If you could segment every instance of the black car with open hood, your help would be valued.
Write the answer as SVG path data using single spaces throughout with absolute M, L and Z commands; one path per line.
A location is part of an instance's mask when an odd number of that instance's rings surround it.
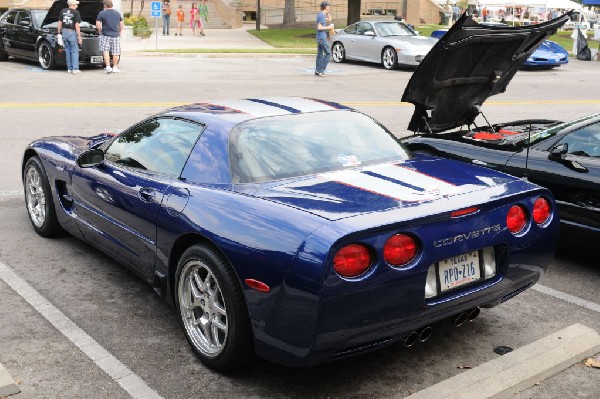
M 57 33 L 58 18 L 61 10 L 68 7 L 67 0 L 57 0 L 51 6 L 49 10 L 42 9 L 16 8 L 10 9 L 0 16 L 0 61 L 6 61 L 10 57 L 28 60 L 37 61 L 43 69 L 53 69 L 58 65 L 63 66 L 67 64 L 64 49 L 58 44 Z M 82 20 L 80 27 L 82 39 L 79 55 L 79 64 L 87 64 L 102 65 L 103 61 L 102 53 L 99 49 L 99 34 L 95 26 L 96 17 L 103 8 L 102 0 L 80 0 L 78 7 Z
M 482 26 L 466 15 L 462 16 L 431 50 L 415 71 L 406 88 L 402 100 L 415 104 L 415 110 L 408 128 L 416 134 L 401 140 L 417 156 L 438 156 L 456 159 L 524 177 L 551 190 L 556 198 L 561 219 L 561 239 L 563 243 L 578 243 L 600 249 L 600 114 L 585 116 L 566 122 L 542 118 L 490 124 L 481 111 L 484 101 L 490 96 L 504 92 L 508 84 L 532 52 L 569 19 L 570 12 L 560 17 L 541 24 L 517 27 L 499 26 Z M 475 118 L 483 115 L 484 126 L 476 126 Z

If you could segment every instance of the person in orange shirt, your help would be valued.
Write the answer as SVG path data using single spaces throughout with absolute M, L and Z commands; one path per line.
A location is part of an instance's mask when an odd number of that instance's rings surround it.
M 178 6 L 177 15 L 177 32 L 174 34 L 177 35 L 182 36 L 182 29 L 185 16 L 185 13 L 182 8 L 182 4 Z

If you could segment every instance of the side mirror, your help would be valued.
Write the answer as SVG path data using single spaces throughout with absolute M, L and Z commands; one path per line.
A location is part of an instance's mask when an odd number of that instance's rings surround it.
M 568 152 L 568 143 L 564 143 L 551 148 L 548 158 L 551 160 L 556 161 L 561 161 L 565 160 L 567 152 Z
M 77 164 L 79 167 L 86 168 L 93 167 L 102 164 L 104 161 L 104 152 L 99 149 L 92 149 L 84 152 L 79 155 L 77 159 Z
M 365 31 L 364 34 L 364 36 L 375 36 L 375 35 L 374 31 Z

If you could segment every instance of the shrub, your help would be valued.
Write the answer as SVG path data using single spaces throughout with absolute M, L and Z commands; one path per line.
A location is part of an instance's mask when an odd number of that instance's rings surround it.
M 152 32 L 149 28 L 148 23 L 145 17 L 141 16 L 143 17 L 135 18 L 137 17 L 132 17 L 129 19 L 133 20 L 133 34 L 134 36 L 138 36 L 142 38 L 148 38 L 152 33 Z

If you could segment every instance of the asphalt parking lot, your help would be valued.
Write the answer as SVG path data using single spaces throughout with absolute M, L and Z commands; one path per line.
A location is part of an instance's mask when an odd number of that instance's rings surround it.
M 309 369 L 290 369 L 259 361 L 253 368 L 230 374 L 218 374 L 204 367 L 191 353 L 174 312 L 145 283 L 104 255 L 72 237 L 47 240 L 35 235 L 24 208 L 19 172 L 22 151 L 30 140 L 51 135 L 84 135 L 121 130 L 148 115 L 174 105 L 210 99 L 292 95 L 316 97 L 351 105 L 375 117 L 399 136 L 404 135 L 413 106 L 399 102 L 411 71 L 386 71 L 376 66 L 356 64 L 330 64 L 329 76 L 324 79 L 313 76 L 313 57 L 268 57 L 156 56 L 124 55 L 120 75 L 105 75 L 97 68 L 85 68 L 79 77 L 57 71 L 45 72 L 26 62 L 1 63 L 0 138 L 2 153 L 0 160 L 0 262 L 40 295 L 30 303 L 3 278 L 0 284 L 0 361 L 21 390 L 15 398 L 126 398 L 132 396 L 119 384 L 120 376 L 129 375 L 140 397 L 193 398 L 396 398 L 408 396 L 500 357 L 493 349 L 501 345 L 517 349 L 577 323 L 600 332 L 600 257 L 574 249 L 560 251 L 537 288 L 525 292 L 496 308 L 483 310 L 478 319 L 459 328 L 447 322 L 435 326 L 431 340 L 408 349 L 398 345 L 380 351 Z M 600 62 L 574 61 L 554 71 L 520 71 L 505 93 L 491 98 L 483 108 L 489 120 L 497 122 L 531 117 L 569 119 L 600 110 Z M 517 398 L 594 398 L 600 396 L 600 370 L 578 363 L 567 366 L 559 373 L 513 396 Z M 69 338 L 84 333 L 80 340 L 111 356 L 88 356 Z M 64 328 L 58 329 L 39 310 L 50 309 Z

